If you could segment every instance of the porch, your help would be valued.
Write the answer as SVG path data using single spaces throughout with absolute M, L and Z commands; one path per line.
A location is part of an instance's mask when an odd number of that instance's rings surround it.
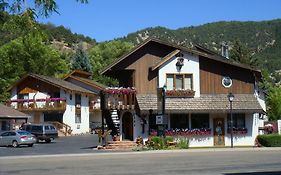
M 55 111 L 65 111 L 66 107 L 66 99 L 64 98 L 42 98 L 40 99 L 12 99 L 14 100 L 7 101 L 6 105 L 13 108 L 23 112 L 34 112 Z

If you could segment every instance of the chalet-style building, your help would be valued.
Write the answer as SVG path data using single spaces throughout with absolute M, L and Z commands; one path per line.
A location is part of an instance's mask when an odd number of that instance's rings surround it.
M 59 128 L 61 128 L 65 135 L 70 134 L 77 134 L 89 132 L 89 123 L 97 121 L 101 122 L 97 119 L 101 119 L 101 117 L 99 102 L 99 91 L 105 87 L 89 79 L 90 74 L 89 73 L 77 70 L 67 75 L 64 80 L 46 76 L 34 74 L 28 74 L 15 83 L 9 90 L 11 93 L 11 100 L 7 103 L 14 108 L 31 116 L 27 122 L 35 123 L 52 122 Z
M 106 108 L 110 117 L 112 110 L 118 110 L 118 119 L 120 123 L 117 127 L 121 140 L 134 140 L 139 136 L 147 139 L 149 135 L 157 134 L 157 118 L 159 111 L 157 96 L 157 89 L 165 86 L 165 114 L 167 114 L 167 123 L 165 135 L 184 136 L 190 138 L 190 147 L 230 146 L 230 103 L 227 95 L 231 93 L 235 96 L 232 104 L 234 143 L 235 146 L 252 146 L 258 133 L 259 121 L 265 110 L 264 94 L 258 88 L 257 83 L 261 78 L 261 72 L 247 66 L 233 62 L 202 47 L 197 47 L 194 49 L 189 49 L 154 39 L 148 39 L 128 53 L 118 59 L 101 71 L 101 74 L 118 79 L 121 88 L 114 91 L 110 90 L 106 91 L 107 97 Z M 126 94 L 131 95 L 130 99 L 132 99 L 129 108 L 120 108 L 120 101 L 117 100 L 120 94 Z M 124 89 L 130 89 L 124 92 Z

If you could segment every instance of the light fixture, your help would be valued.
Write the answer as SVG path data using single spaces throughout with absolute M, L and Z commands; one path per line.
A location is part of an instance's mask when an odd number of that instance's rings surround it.
M 230 103 L 230 124 L 231 138 L 231 148 L 233 148 L 233 120 L 232 107 L 232 103 L 235 97 L 231 92 L 230 92 L 227 97 L 228 97 L 228 99 Z

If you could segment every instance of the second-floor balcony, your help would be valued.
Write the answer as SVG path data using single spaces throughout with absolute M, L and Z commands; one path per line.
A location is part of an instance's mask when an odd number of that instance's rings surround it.
M 105 108 L 110 109 L 133 109 L 135 108 L 136 98 L 136 89 L 132 87 L 124 88 L 120 87 L 122 88 L 108 88 L 104 91 L 105 95 Z
M 11 100 L 7 102 L 7 105 L 20 111 L 64 111 L 66 108 L 66 99 L 64 98 L 44 98 L 40 99 L 17 99 Z

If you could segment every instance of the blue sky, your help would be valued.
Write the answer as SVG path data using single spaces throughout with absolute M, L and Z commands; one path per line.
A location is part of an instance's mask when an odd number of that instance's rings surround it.
M 50 22 L 56 25 L 62 25 L 68 28 L 73 32 L 89 36 L 100 42 L 116 38 L 125 36 L 130 33 L 149 27 L 161 26 L 174 29 L 191 26 L 191 25 L 195 26 L 207 23 L 219 21 L 229 21 L 233 20 L 246 21 L 260 21 L 281 18 L 281 0 L 90 0 L 89 4 L 82 4 L 78 3 L 74 0 L 57 0 L 60 14 L 52 14 L 48 19 L 39 19 L 40 22 Z

